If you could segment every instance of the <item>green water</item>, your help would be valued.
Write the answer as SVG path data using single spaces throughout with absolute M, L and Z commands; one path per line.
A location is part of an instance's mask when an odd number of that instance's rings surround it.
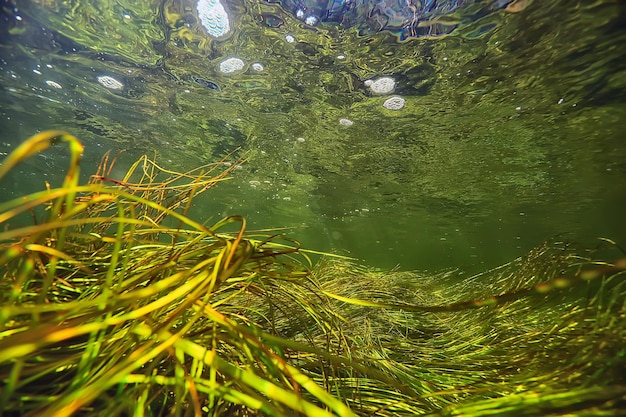
M 247 155 L 248 160 L 229 181 L 210 191 L 193 209 L 195 219 L 211 221 L 230 214 L 244 214 L 252 227 L 297 227 L 288 231 L 306 247 L 350 254 L 373 266 L 427 269 L 458 267 L 467 270 L 482 270 L 517 257 L 544 240 L 560 234 L 587 242 L 599 235 L 626 242 L 626 226 L 622 213 L 626 203 L 626 50 L 625 3 L 618 1 L 518 1 L 515 12 L 503 10 L 444 38 L 400 41 L 385 33 L 365 37 L 334 26 L 307 27 L 277 5 L 258 0 L 224 1 L 235 29 L 225 40 L 212 40 L 198 22 L 192 1 L 79 1 L 42 0 L 20 2 L 17 13 L 5 7 L 0 24 L 0 154 L 6 154 L 21 141 L 39 131 L 58 127 L 79 136 L 86 146 L 82 172 L 93 172 L 104 151 L 127 149 L 118 166 L 119 174 L 141 153 L 154 154 L 163 166 L 185 169 L 231 156 Z M 44 181 L 58 182 L 68 161 L 66 149 L 56 148 L 30 160 L 1 185 L 1 201 L 43 187 Z M 374 96 L 364 82 L 383 76 L 393 77 L 397 84 L 392 95 Z M 234 56 L 246 62 L 243 71 L 225 74 L 218 69 L 221 61 Z M 382 104 L 394 94 L 406 100 L 402 110 L 387 110 Z M 263 24 L 261 16 L 270 14 L 285 22 L 275 29 Z M 112 77 L 123 85 L 118 90 L 105 87 L 97 77 Z M 340 123 L 342 118 L 354 122 L 349 127 Z

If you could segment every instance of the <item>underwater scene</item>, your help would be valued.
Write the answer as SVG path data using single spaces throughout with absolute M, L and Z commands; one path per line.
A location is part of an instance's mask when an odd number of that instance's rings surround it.
M 0 416 L 626 416 L 626 115 L 626 3 L 617 0 L 0 0 Z

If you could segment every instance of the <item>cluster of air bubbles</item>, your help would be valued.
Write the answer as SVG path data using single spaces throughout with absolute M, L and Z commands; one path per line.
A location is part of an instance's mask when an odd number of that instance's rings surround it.
M 319 20 L 316 16 L 312 15 L 305 16 L 305 11 L 302 9 L 298 9 L 296 12 L 296 17 L 300 20 L 304 21 L 306 25 L 313 26 L 317 24 Z
M 343 118 L 339 120 L 339 124 L 343 126 L 348 126 L 346 127 L 352 126 L 354 122 L 352 120 L 345 118 Z
M 393 96 L 385 101 L 382 106 L 389 110 L 399 110 L 403 108 L 405 104 L 405 99 L 401 97 L 397 96 Z
M 198 0 L 197 7 L 198 15 L 201 23 L 210 36 L 217 38 L 226 35 L 230 30 L 230 26 L 227 12 L 219 0 Z
M 103 76 L 98 76 L 97 79 L 98 83 L 99 83 L 106 88 L 113 90 L 120 90 L 124 88 L 124 84 L 112 77 L 105 75 Z
M 277 184 L 271 182 L 273 181 L 265 180 L 262 181 L 255 179 L 247 181 L 249 185 L 252 189 L 256 189 L 260 187 L 266 189 L 269 187 L 273 188 L 279 185 L 284 188 L 288 186 L 285 183 Z M 278 193 L 274 194 L 265 198 L 268 200 L 273 200 L 280 199 L 286 201 L 291 201 L 293 197 L 283 194 L 287 192 L 279 189 Z
M 252 65 L 251 63 L 251 68 L 254 70 L 259 72 L 264 70 L 264 66 L 260 63 L 253 63 Z
M 365 81 L 364 83 L 371 91 L 375 95 L 387 95 L 393 93 L 396 87 L 396 82 L 392 77 L 384 76 L 385 77 L 380 77 L 374 80 L 370 79 Z M 393 96 L 384 101 L 383 106 L 384 107 L 389 110 L 399 110 L 403 108 L 405 104 L 405 99 L 398 96 Z
M 392 93 L 395 89 L 396 83 L 394 79 L 390 77 L 381 77 L 375 80 L 366 80 L 364 84 L 369 87 L 372 93 L 378 95 L 384 95 Z
M 232 57 L 222 61 L 219 65 L 220 71 L 223 73 L 231 73 L 235 72 L 240 71 L 244 68 L 244 61 L 239 58 Z
M 285 38 L 286 42 L 290 43 L 294 43 L 296 41 L 295 38 L 291 35 L 286 35 Z

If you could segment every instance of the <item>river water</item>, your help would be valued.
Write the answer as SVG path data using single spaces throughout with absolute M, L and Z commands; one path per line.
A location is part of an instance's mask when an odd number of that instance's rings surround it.
M 454 11 L 427 30 L 379 31 L 333 21 L 308 24 L 292 8 L 263 0 L 228 0 L 204 2 L 227 13 L 228 30 L 215 37 L 202 19 L 199 3 L 189 0 L 142 1 L 118 0 L 33 0 L 14 3 L 4 0 L 0 24 L 0 154 L 4 155 L 29 136 L 45 129 L 66 129 L 86 143 L 82 172 L 92 173 L 105 150 L 126 150 L 117 166 L 119 176 L 140 154 L 154 155 L 162 166 L 183 170 L 225 158 L 248 158 L 230 180 L 209 191 L 193 208 L 193 217 L 210 223 L 226 215 L 244 214 L 252 228 L 284 227 L 307 248 L 349 254 L 372 266 L 387 268 L 481 270 L 515 258 L 545 240 L 560 235 L 587 243 L 600 235 L 624 243 L 626 231 L 623 212 L 626 205 L 626 4 L 620 1 L 526 0 L 503 2 L 486 13 Z M 44 187 L 44 181 L 58 183 L 68 162 L 67 149 L 53 148 L 26 162 L 0 186 L 1 201 Z M 485 2 L 469 2 L 475 10 L 485 10 Z

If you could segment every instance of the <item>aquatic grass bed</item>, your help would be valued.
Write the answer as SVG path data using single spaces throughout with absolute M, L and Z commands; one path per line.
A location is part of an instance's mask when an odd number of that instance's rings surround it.
M 77 184 L 82 143 L 66 132 L 52 131 L 28 139 L 1 163 L 0 179 L 21 161 L 61 142 L 70 146 L 71 162 L 62 185 L 0 204 L 0 409 L 3 415 L 61 416 L 78 415 L 346 416 L 451 415 L 614 415 L 626 409 L 624 287 L 625 256 L 619 246 L 605 238 L 594 252 L 553 240 L 540 246 L 521 259 L 470 278 L 455 272 L 436 274 L 373 270 L 331 254 L 314 266 L 299 244 L 272 231 L 248 231 L 242 217 L 228 217 L 208 227 L 186 216 L 196 196 L 225 179 L 236 164 L 216 163 L 183 174 L 165 169 L 147 157 L 139 159 L 122 179 L 109 177 L 116 158 L 106 155 L 86 186 Z M 32 212 L 31 225 L 14 224 L 14 220 Z M 221 231 L 236 226 L 237 232 Z

